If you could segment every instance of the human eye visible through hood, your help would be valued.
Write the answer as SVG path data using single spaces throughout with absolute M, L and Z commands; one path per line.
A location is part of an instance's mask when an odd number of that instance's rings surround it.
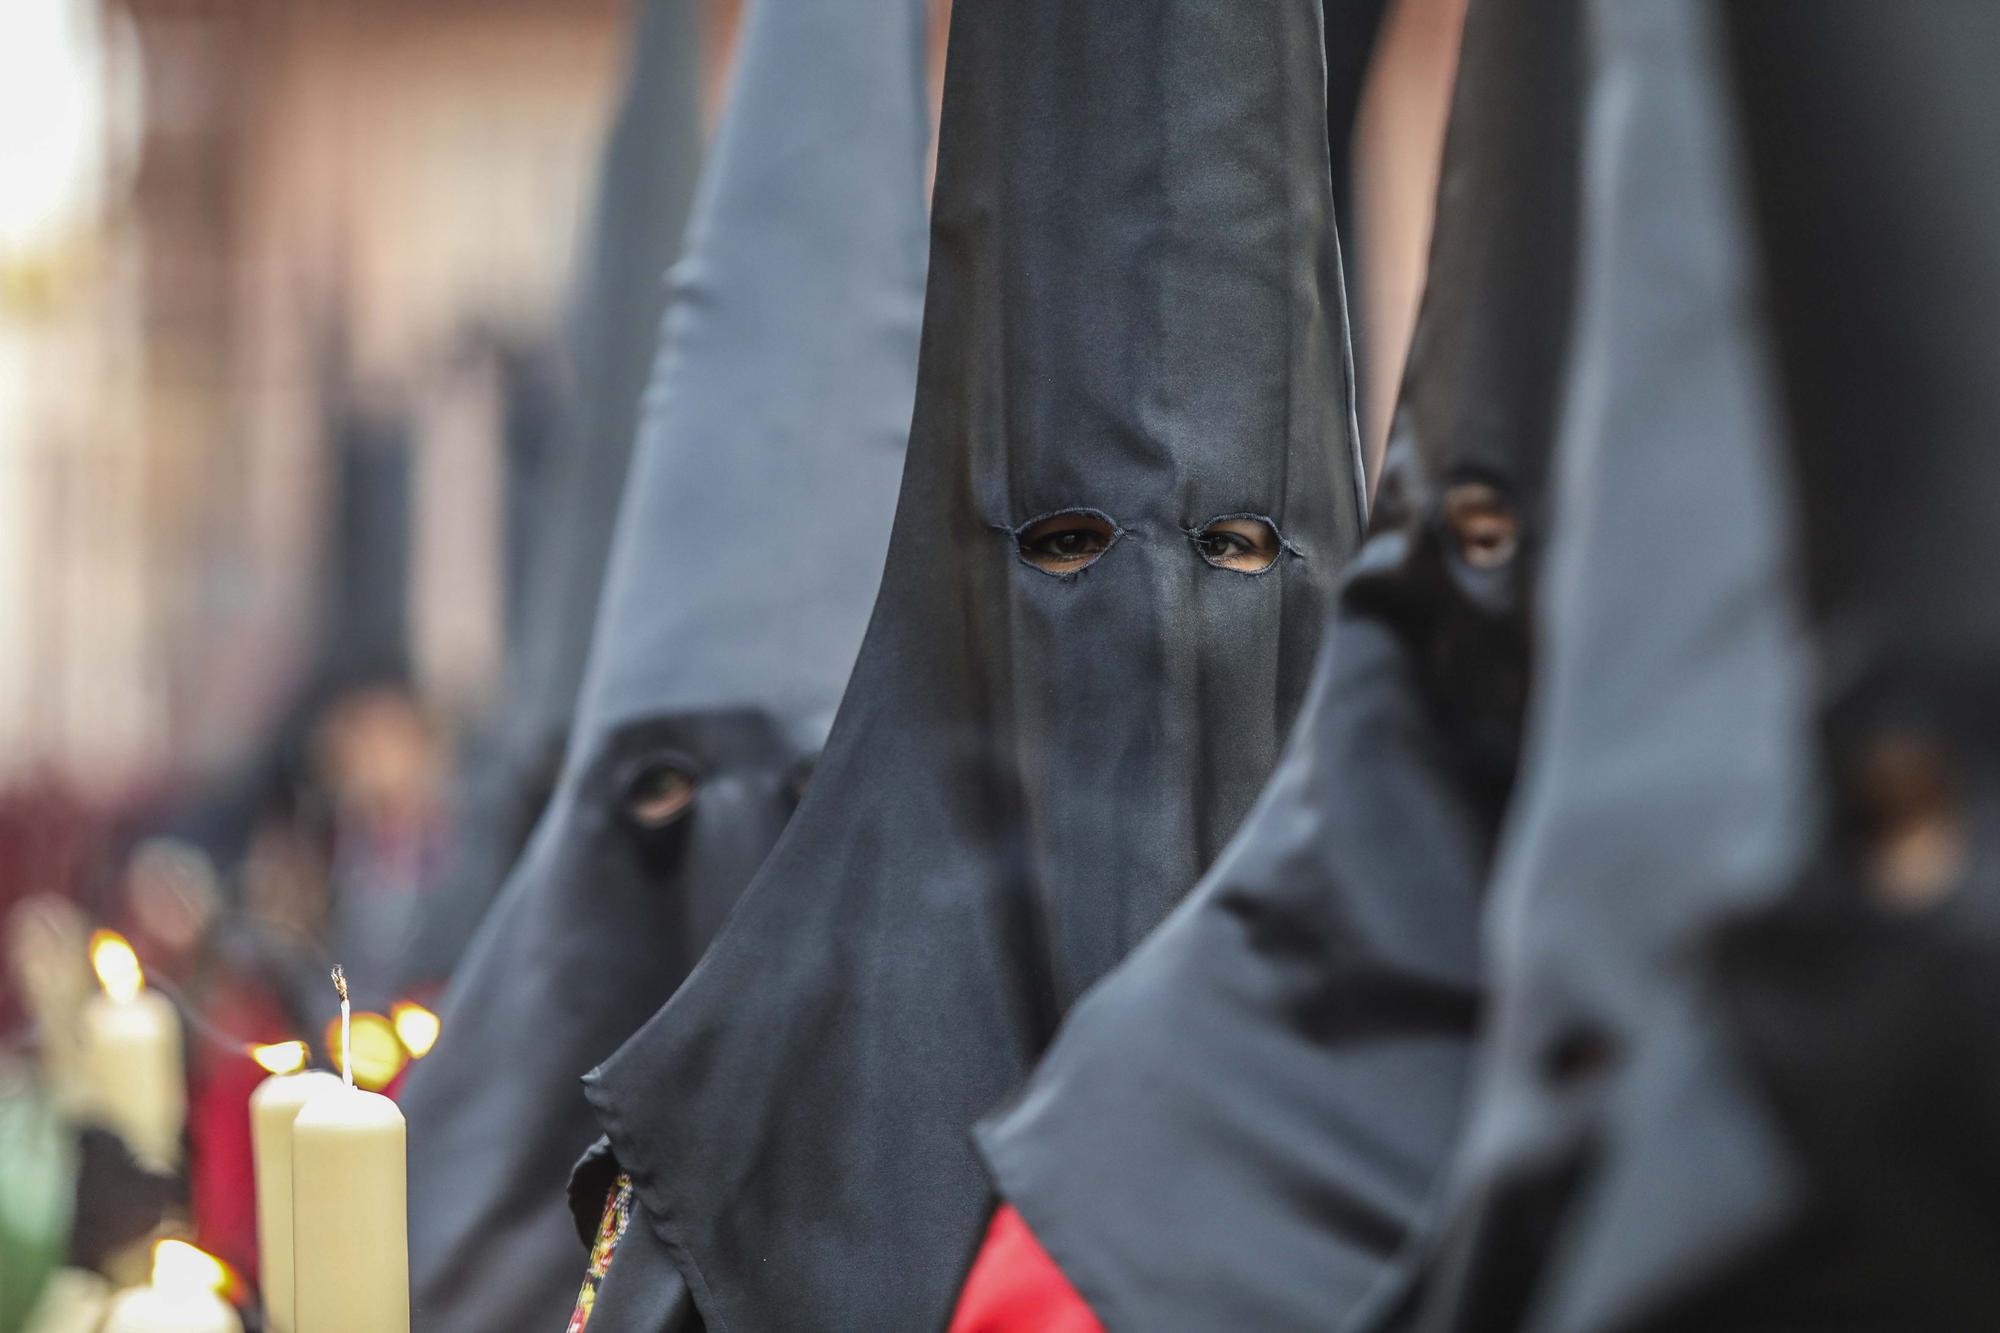
M 1074 509 L 1051 514 L 1032 520 L 1014 531 L 1017 552 L 1023 562 L 1045 573 L 1056 575 L 1074 574 L 1092 565 L 1118 541 L 1123 532 L 1109 516 L 1093 509 Z

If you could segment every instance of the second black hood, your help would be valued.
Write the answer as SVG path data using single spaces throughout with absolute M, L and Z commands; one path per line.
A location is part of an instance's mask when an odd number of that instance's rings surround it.
M 648 1018 L 694 964 L 795 809 L 855 658 L 880 572 L 914 393 L 925 240 L 924 161 L 929 132 L 921 0 L 870 0 L 833 11 L 763 0 L 749 13 L 728 110 L 703 178 L 647 398 L 563 776 L 552 802 L 442 1001 L 442 1040 L 410 1078 L 412 1272 L 419 1325 L 429 1330 L 557 1327 L 574 1295 L 578 1264 L 563 1183 L 596 1131 L 578 1080 Z
M 1380 1284 L 1417 1220 L 1456 1134 L 1479 1007 L 1479 919 L 1492 847 L 1511 786 L 1529 666 L 1528 595 L 1544 535 L 1540 494 L 1568 354 L 1581 92 L 1579 11 L 1571 0 L 1474 0 L 1445 150 L 1430 273 L 1379 506 L 1367 545 L 1347 571 L 1300 724 L 1277 772 L 1236 838 L 1188 902 L 1077 1007 L 1025 1092 L 981 1131 L 995 1183 L 1109 1330 L 1314 1330 L 1334 1326 Z

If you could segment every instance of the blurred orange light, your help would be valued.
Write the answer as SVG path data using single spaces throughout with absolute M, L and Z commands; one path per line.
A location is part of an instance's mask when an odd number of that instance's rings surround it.
M 392 1006 L 391 1015 L 396 1034 L 411 1059 L 422 1059 L 434 1047 L 441 1030 L 441 1021 L 434 1012 L 412 1001 L 401 1001 Z
M 92 965 L 106 994 L 116 1002 L 128 1002 L 136 998 L 144 988 L 144 973 L 136 954 L 124 937 L 113 931 L 99 930 L 93 934 L 90 945 L 90 954 Z
M 409 1060 L 394 1025 L 387 1016 L 372 1012 L 358 1012 L 351 1015 L 352 1048 L 349 1066 L 356 1086 L 371 1090 L 379 1090 L 391 1083 Z M 325 1043 L 337 1068 L 342 1064 L 340 1021 L 336 1017 L 328 1026 Z

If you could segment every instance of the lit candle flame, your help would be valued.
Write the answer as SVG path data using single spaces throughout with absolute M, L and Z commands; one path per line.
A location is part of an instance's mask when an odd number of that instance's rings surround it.
M 168 1239 L 159 1241 L 153 1249 L 152 1285 L 157 1288 L 172 1290 L 203 1290 L 222 1295 L 232 1286 L 233 1274 L 225 1263 L 195 1246 L 182 1241 Z
M 115 1001 L 122 1003 L 134 1000 L 144 988 L 144 973 L 136 954 L 123 936 L 108 930 L 99 930 L 93 934 L 90 947 L 92 965 L 106 994 Z
M 303 1069 L 307 1061 L 308 1049 L 304 1041 L 292 1040 L 273 1044 L 252 1046 L 248 1052 L 256 1063 L 272 1074 L 290 1074 Z
M 398 1037 L 411 1059 L 422 1059 L 433 1048 L 440 1034 L 441 1024 L 439 1017 L 432 1011 L 412 1001 L 400 1001 L 391 1007 L 392 1022 Z

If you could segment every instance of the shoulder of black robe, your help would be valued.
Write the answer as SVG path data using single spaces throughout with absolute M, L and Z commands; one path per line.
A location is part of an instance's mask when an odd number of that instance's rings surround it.
M 1399 1323 L 1430 1329 L 1627 1329 L 1672 1286 L 1764 1228 L 1788 1189 L 1764 1119 L 1747 1101 L 1696 966 L 1702 938 L 1718 919 L 1766 895 L 1797 861 L 1812 806 L 1789 516 L 1780 488 L 1767 336 L 1749 241 L 1715 26 L 1700 0 L 1589 0 L 1590 62 L 1579 340 L 1559 457 L 1557 536 L 1544 582 L 1537 707 L 1493 885 L 1488 938 L 1491 1021 L 1482 1073 L 1438 1218 Z
M 582 243 L 562 353 L 566 380 L 557 411 L 532 414 L 557 437 L 546 444 L 552 455 L 531 480 L 538 490 L 522 532 L 520 604 L 492 740 L 468 753 L 459 783 L 455 865 L 425 900 L 420 928 L 402 965 L 411 984 L 447 978 L 492 902 L 557 781 L 577 701 L 644 394 L 667 300 L 666 273 L 680 252 L 701 158 L 699 13 L 696 0 L 638 0 L 626 87 L 601 153 L 595 199 Z
M 597 1133 L 577 1079 L 657 1010 L 692 965 L 791 815 L 857 652 L 883 560 L 914 393 L 926 240 L 923 162 L 930 129 L 918 0 L 877 0 L 865 6 L 757 5 L 680 264 L 610 566 L 566 769 L 555 797 L 442 1003 L 443 1040 L 410 1077 L 412 1269 L 419 1325 L 429 1330 L 557 1327 L 575 1293 L 578 1263 L 562 1185 L 574 1160 Z
M 1990 75 L 2000 57 L 2000 9 L 1948 2 L 1876 7 L 1831 1 L 1715 7 L 1731 41 L 1775 326 L 1800 514 L 1817 686 L 1816 750 L 1830 784 L 1829 826 L 1778 902 L 1728 929 L 1720 941 L 1716 980 L 1730 1032 L 1800 1182 L 1797 1205 L 1771 1243 L 1738 1249 L 1722 1274 L 1702 1274 L 1676 1314 L 1710 1327 L 1990 1328 L 2000 1324 L 2000 1215 L 1994 1204 L 2000 1180 L 2000 788 L 2000 605 L 1992 590 L 2000 543 L 1992 512 L 2000 487 L 2000 385 L 1989 365 L 2000 331 L 2000 91 Z
M 1229 848 L 1190 900 L 1078 1006 L 1024 1093 L 980 1132 L 995 1183 L 1109 1330 L 1325 1329 L 1357 1306 L 1413 1226 L 1454 1136 L 1478 1006 L 1478 914 L 1493 840 L 1511 783 L 1528 668 L 1527 595 L 1542 532 L 1540 490 L 1568 344 L 1579 89 L 1577 11 L 1572 0 L 1475 0 L 1447 140 L 1428 283 L 1375 526 L 1344 582 L 1304 712 L 1277 773 Z M 1452 519 L 1487 486 L 1519 523 L 1512 554 L 1462 550 Z
M 711 1330 L 941 1327 L 990 1205 L 969 1132 L 973 1121 L 1024 1076 L 1070 1002 L 1167 913 L 1229 837 L 1267 776 L 1305 689 L 1331 578 L 1357 541 L 1361 500 L 1330 205 L 1319 0 L 962 0 L 953 10 L 916 422 L 883 592 L 824 759 L 798 816 L 702 963 L 666 1009 L 592 1078 L 590 1093 L 659 1243 L 668 1244 Z M 1052 575 L 1020 554 L 1016 535 L 1041 518 L 1080 510 L 1102 515 L 1116 530 L 1088 568 Z M 1215 517 L 1268 516 L 1288 543 L 1261 575 L 1210 564 L 1191 535 Z

